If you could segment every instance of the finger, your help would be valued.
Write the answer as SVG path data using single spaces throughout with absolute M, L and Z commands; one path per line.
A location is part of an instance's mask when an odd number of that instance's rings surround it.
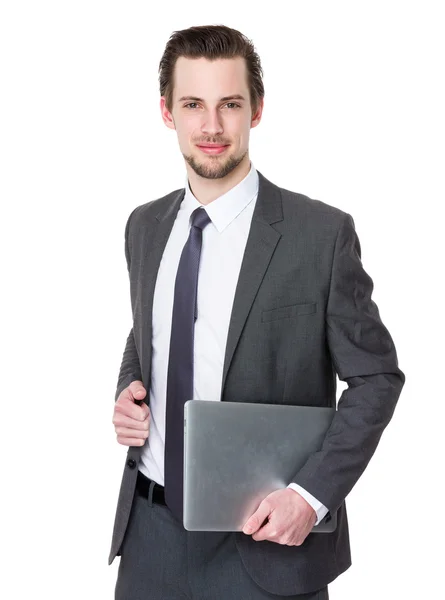
M 123 437 L 139 439 L 146 439 L 149 433 L 148 430 L 137 430 L 129 428 L 123 427 L 116 427 L 115 429 L 116 433 L 119 437 Z
M 263 525 L 265 526 L 260 527 L 257 531 L 252 534 L 252 538 L 257 541 L 262 541 L 267 539 L 273 541 L 275 540 L 278 533 L 274 524 L 269 521 Z
M 129 400 L 137 404 L 142 401 L 142 399 L 146 397 L 146 390 L 143 385 L 142 381 L 137 380 L 130 383 L 130 385 L 123 389 L 119 396 L 118 401 L 124 398 Z
M 115 412 L 112 421 L 115 426 L 126 427 L 130 429 L 141 430 L 148 430 L 150 421 L 150 413 L 147 417 L 144 421 L 139 421 L 138 419 L 134 419 L 124 414 L 119 412 Z
M 149 413 L 149 408 L 145 402 L 142 402 L 141 405 L 134 404 L 134 401 L 127 396 L 122 396 L 116 401 L 115 406 L 115 411 L 133 419 L 144 421 L 147 417 Z
M 258 530 L 262 525 L 269 515 L 271 511 L 270 507 L 268 503 L 264 501 L 262 501 L 256 512 L 251 516 L 245 524 L 243 530 L 244 534 L 251 534 Z
M 134 400 L 142 400 L 146 395 L 146 390 L 143 385 L 141 381 L 137 380 L 130 383 L 127 389 L 128 389 Z
M 145 439 L 135 438 L 130 438 L 122 437 L 118 436 L 117 439 L 118 443 L 127 446 L 140 446 L 144 445 L 145 441 Z

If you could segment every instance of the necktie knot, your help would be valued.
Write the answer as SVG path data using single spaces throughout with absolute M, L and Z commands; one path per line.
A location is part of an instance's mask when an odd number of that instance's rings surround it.
M 192 216 L 192 226 L 198 227 L 198 228 L 202 229 L 211 222 L 211 220 L 207 212 L 204 208 L 199 207 L 193 211 Z

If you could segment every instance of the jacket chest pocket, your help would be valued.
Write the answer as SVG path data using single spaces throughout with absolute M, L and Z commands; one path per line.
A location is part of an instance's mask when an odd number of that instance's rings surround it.
M 287 318 L 296 316 L 301 315 L 311 314 L 316 312 L 317 303 L 298 303 L 292 305 L 284 306 L 269 310 L 262 310 L 262 317 L 260 321 L 265 322 Z

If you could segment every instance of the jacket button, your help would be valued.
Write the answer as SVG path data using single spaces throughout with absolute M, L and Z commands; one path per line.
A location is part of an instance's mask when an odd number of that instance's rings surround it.
M 130 469 L 134 469 L 136 465 L 136 461 L 133 459 L 131 458 L 127 460 L 127 465 Z

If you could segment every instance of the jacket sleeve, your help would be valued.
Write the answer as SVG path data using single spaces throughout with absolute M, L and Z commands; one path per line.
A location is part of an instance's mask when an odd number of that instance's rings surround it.
M 115 401 L 117 400 L 122 390 L 129 385 L 132 381 L 137 380 L 142 381 L 141 371 L 139 358 L 135 344 L 133 329 L 132 327 L 127 338 L 126 344 L 122 358 L 115 396 Z M 130 274 L 131 258 L 131 243 L 129 239 L 130 233 L 130 225 L 131 219 L 136 209 L 134 209 L 127 219 L 125 230 L 125 253 L 128 271 Z
M 396 351 L 392 338 L 380 318 L 378 308 L 371 298 L 374 283 L 362 266 L 360 244 L 351 215 L 346 213 L 337 235 L 333 258 L 329 294 L 326 311 L 326 324 L 327 342 L 333 363 L 340 380 L 347 382 L 348 388 L 344 390 L 338 402 L 338 406 L 321 448 L 311 455 L 292 480 L 304 488 L 326 506 L 332 514 L 337 510 L 362 474 L 375 451 L 383 431 L 391 419 L 405 380 L 405 374 L 399 369 Z

